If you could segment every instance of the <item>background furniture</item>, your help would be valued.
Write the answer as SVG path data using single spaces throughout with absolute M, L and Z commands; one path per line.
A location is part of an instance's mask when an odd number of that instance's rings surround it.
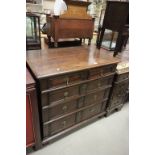
M 116 110 L 120 110 L 123 107 L 124 103 L 128 101 L 129 89 L 129 70 L 128 63 L 119 63 L 117 67 L 117 71 L 113 82 L 113 86 L 111 90 L 109 99 L 107 109 L 107 115 L 111 114 L 112 112 Z
M 65 13 L 61 15 L 56 17 L 47 15 L 47 30 L 48 44 L 50 48 L 51 42 L 51 37 L 53 38 L 54 42 L 54 47 L 58 47 L 58 43 L 59 39 L 72 38 L 80 38 L 82 42 L 82 38 L 87 38 L 89 39 L 89 43 L 88 44 L 90 45 L 92 37 L 93 37 L 94 24 L 94 20 L 91 16 L 87 15 L 87 8 L 90 3 L 88 2 L 72 1 L 68 1 L 67 4 L 68 9 Z
M 40 17 L 37 15 L 30 13 L 26 13 L 26 50 L 39 49 L 41 49 L 41 44 L 40 29 Z
M 119 1 L 107 1 L 107 4 L 105 13 L 103 21 L 101 26 L 99 26 L 98 34 L 97 39 L 97 48 L 100 49 L 102 42 L 105 30 L 106 29 L 112 30 L 113 31 L 118 32 L 118 36 L 116 41 L 116 45 L 114 53 L 114 57 L 115 56 L 121 51 L 122 47 L 122 39 L 124 27 L 126 23 L 129 16 L 129 2 Z
M 39 98 L 39 105 L 41 120 L 42 144 L 46 144 L 52 142 L 73 131 L 89 123 L 106 114 L 106 107 L 109 94 L 112 84 L 113 78 L 115 74 L 117 63 L 119 62 L 117 58 L 112 57 L 99 52 L 99 50 L 89 48 L 88 46 L 83 47 L 79 47 L 65 48 L 58 48 L 50 50 L 50 49 L 45 52 L 41 50 L 32 52 L 27 50 L 27 63 L 29 67 L 33 73 L 37 81 Z
M 31 147 L 35 147 L 35 149 L 39 149 L 42 145 L 41 144 L 40 127 L 38 111 L 38 105 L 36 93 L 36 88 L 35 82 L 27 68 L 26 71 L 26 147 L 27 149 Z

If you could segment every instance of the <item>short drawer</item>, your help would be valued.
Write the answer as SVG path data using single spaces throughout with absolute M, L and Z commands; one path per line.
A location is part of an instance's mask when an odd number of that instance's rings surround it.
M 93 116 L 101 112 L 102 104 L 101 102 L 100 104 L 98 104 L 94 106 L 88 108 L 82 111 L 82 121 L 92 117 Z
M 115 72 L 116 68 L 116 64 L 112 64 L 114 65 L 109 65 L 102 67 L 95 68 L 90 70 L 89 73 L 89 79 L 92 79 L 97 78 L 106 74 L 110 73 Z
M 42 106 L 45 106 L 51 104 L 53 102 L 54 102 L 67 99 L 69 97 L 71 97 L 79 95 L 79 87 L 78 85 L 76 86 L 70 87 L 61 89 L 46 93 L 42 94 Z
M 61 116 L 68 113 L 75 111 L 78 107 L 78 100 L 74 100 L 69 102 L 59 104 L 48 108 L 42 110 L 43 123 L 44 122 L 45 122 L 57 117 Z
M 44 138 L 49 136 L 52 135 L 53 135 L 61 131 L 63 131 L 63 130 L 68 128 L 74 125 L 75 124 L 76 114 L 71 114 L 73 115 L 70 115 L 66 117 L 60 119 L 48 124 L 44 125 L 43 130 Z
M 41 89 L 42 90 L 44 90 L 52 88 L 56 88 L 65 86 L 70 85 L 76 83 L 78 83 L 84 80 L 86 80 L 87 76 L 87 72 L 85 71 L 81 71 L 83 72 L 78 72 L 69 74 L 61 75 L 53 77 L 46 79 L 44 79 L 40 81 Z
M 84 105 L 87 106 L 89 105 L 98 103 L 98 101 L 103 101 L 103 100 L 108 98 L 110 90 L 110 88 L 107 89 L 93 93 L 86 95 L 84 101 Z
M 114 76 L 115 75 L 111 75 L 111 76 L 104 77 L 100 79 L 94 80 L 88 83 L 87 90 L 87 92 L 100 88 L 104 87 L 108 85 L 112 85 L 113 80 Z

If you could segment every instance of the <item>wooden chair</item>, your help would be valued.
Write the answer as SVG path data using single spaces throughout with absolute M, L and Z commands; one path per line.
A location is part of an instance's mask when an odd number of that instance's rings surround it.
M 105 12 L 104 18 L 101 26 L 99 26 L 98 34 L 96 44 L 97 44 L 97 48 L 100 49 L 101 47 L 102 42 L 105 30 L 105 29 L 109 29 L 113 31 L 118 32 L 118 36 L 116 42 L 116 46 L 114 52 L 114 56 L 115 56 L 119 53 L 117 52 L 121 52 L 122 46 L 123 33 L 124 27 L 129 16 L 129 2 L 119 1 L 107 1 L 107 6 Z

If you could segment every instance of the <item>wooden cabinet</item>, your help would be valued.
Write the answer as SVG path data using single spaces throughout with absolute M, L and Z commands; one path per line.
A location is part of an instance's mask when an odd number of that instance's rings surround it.
M 35 147 L 35 149 L 39 149 L 41 146 L 40 131 L 39 120 L 38 109 L 38 105 L 36 93 L 35 82 L 32 77 L 28 70 L 26 70 L 26 148 L 33 147 Z
M 90 2 L 76 1 L 66 1 L 67 9 L 62 15 L 58 16 L 47 16 L 46 21 L 47 19 L 47 30 L 48 44 L 50 47 L 51 43 L 51 37 L 53 38 L 55 47 L 58 47 L 58 43 L 60 39 L 65 39 L 70 38 L 68 39 L 75 38 L 80 38 L 80 40 L 85 39 L 85 38 L 90 40 L 89 41 L 88 44 L 90 45 L 92 37 L 93 39 L 94 24 L 94 20 L 91 16 L 87 14 L 87 9 L 89 4 L 90 6 Z
M 109 101 L 108 105 L 107 110 L 108 115 L 114 111 L 114 110 L 118 110 L 122 108 L 124 104 L 127 99 L 129 86 L 129 72 L 128 63 L 120 63 L 117 67 L 117 71 L 114 79 L 113 86 L 111 90 Z
M 88 47 L 71 47 L 73 48 L 48 49 L 46 52 L 42 51 L 27 52 L 27 63 L 30 68 L 33 72 L 39 86 L 38 93 L 40 97 L 40 102 L 39 106 L 41 113 L 40 113 L 42 120 L 41 119 L 42 142 L 44 144 L 53 141 L 74 130 L 88 123 L 97 118 L 106 114 L 106 110 L 107 102 L 112 85 L 112 82 L 115 74 L 117 63 L 119 62 L 117 58 L 113 58 L 112 56 L 105 56 L 99 53 L 100 51 L 96 49 L 92 50 Z M 93 62 L 90 61 L 90 56 L 92 57 L 93 54 Z
M 60 39 L 67 39 L 76 38 L 85 39 L 89 39 L 89 45 L 91 44 L 91 40 L 93 37 L 94 23 L 94 19 L 68 19 L 58 18 L 50 16 L 47 16 L 47 32 L 48 40 L 48 44 L 50 47 L 52 43 L 51 41 L 51 37 L 53 38 L 54 42 L 54 46 L 57 47 L 58 47 L 58 43 Z

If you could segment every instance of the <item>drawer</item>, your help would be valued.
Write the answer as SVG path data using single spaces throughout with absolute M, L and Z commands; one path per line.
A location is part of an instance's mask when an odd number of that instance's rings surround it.
M 128 80 L 117 84 L 114 84 L 115 93 L 119 95 L 121 95 L 122 93 L 122 95 L 126 94 L 127 88 L 128 90 L 129 86 Z
M 109 76 L 99 79 L 89 82 L 87 88 L 87 92 L 89 92 L 89 91 L 104 87 L 108 85 L 112 85 L 113 80 L 114 76 L 114 75 L 110 76 Z
M 93 93 L 90 94 L 85 96 L 84 103 L 85 106 L 88 106 L 89 105 L 98 103 L 98 101 L 101 101 L 107 98 L 108 98 L 110 90 L 110 88 L 107 89 Z
M 92 117 L 93 116 L 101 112 L 102 104 L 101 103 L 94 106 L 88 108 L 82 111 L 82 121 Z
M 50 78 L 41 80 L 40 84 L 41 86 L 41 90 L 44 90 L 52 88 L 56 88 L 65 86 L 70 85 L 76 83 L 78 83 L 84 80 L 86 80 L 87 76 L 87 72 L 85 71 L 81 71 L 83 72 L 79 72 L 68 74 L 63 75 Z
M 75 123 L 76 114 L 72 114 L 74 115 L 70 115 L 66 117 L 60 119 L 48 124 L 44 125 L 44 126 L 43 130 L 44 138 L 57 133 L 64 130 L 65 129 L 66 129 L 74 125 Z
M 42 106 L 45 106 L 51 104 L 52 102 L 61 101 L 59 100 L 64 100 L 64 101 L 69 97 L 71 97 L 79 95 L 79 87 L 78 85 L 76 86 L 70 87 L 62 89 L 57 90 L 50 92 L 42 94 Z
M 122 96 L 123 97 L 116 99 L 118 100 L 114 100 L 110 102 L 110 108 L 111 108 L 121 105 L 119 104 L 123 104 L 123 103 L 125 96 L 124 97 Z
M 111 101 L 115 102 L 120 99 L 126 95 L 126 92 L 128 88 L 128 82 L 121 82 L 123 83 L 116 84 L 114 85 L 112 93 L 110 99 Z
M 42 112 L 43 122 L 45 122 L 51 120 L 53 118 L 55 118 L 74 111 L 78 108 L 78 100 L 74 100 L 69 102 L 59 104 L 46 109 L 43 109 Z
M 92 68 L 89 72 L 89 79 L 92 79 L 97 78 L 106 74 L 110 73 L 115 72 L 116 68 L 116 64 L 112 65 L 108 65 L 106 66 L 93 69 Z
M 129 79 L 129 72 L 122 74 L 117 74 L 116 79 L 117 83 L 118 81 L 122 81 L 128 79 Z

